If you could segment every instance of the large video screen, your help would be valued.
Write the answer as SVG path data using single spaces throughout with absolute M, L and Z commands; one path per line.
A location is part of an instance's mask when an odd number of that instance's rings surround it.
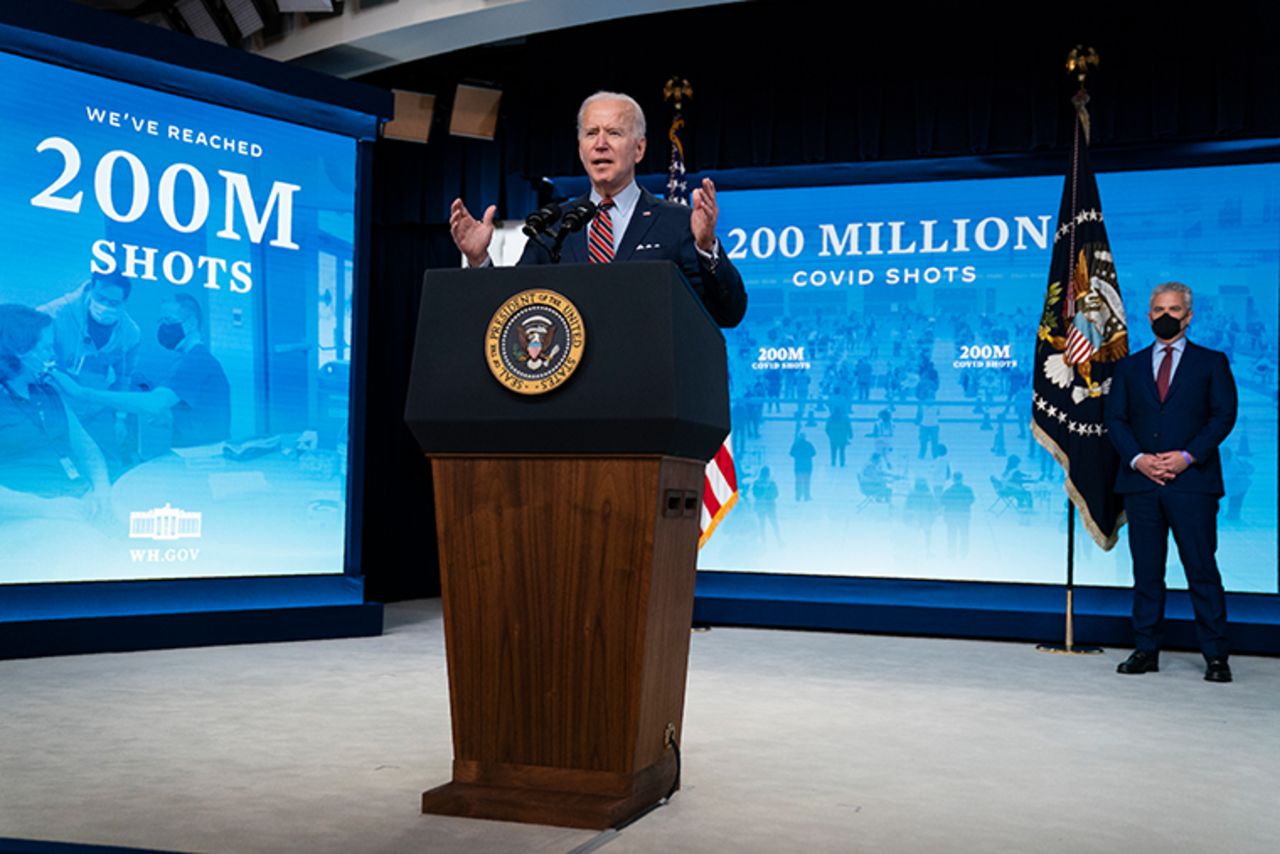
M 1031 376 L 1036 329 L 1043 305 L 1062 177 L 1040 177 L 720 192 L 719 235 L 747 282 L 751 303 L 744 323 L 726 334 L 730 360 L 733 441 L 741 498 L 702 550 L 700 568 L 778 573 L 1061 583 L 1065 578 L 1067 513 L 1061 468 L 1030 436 Z M 1226 490 L 1219 515 L 1219 561 L 1228 590 L 1277 592 L 1277 293 L 1280 286 L 1280 166 L 1269 164 L 1100 174 L 1103 210 L 1128 316 L 1132 351 L 1152 343 L 1146 312 L 1152 286 L 1173 279 L 1194 288 L 1191 340 L 1227 352 L 1240 393 L 1239 423 L 1222 448 Z M 1132 569 L 1124 534 L 1115 550 L 1103 553 L 1077 525 L 1076 583 L 1128 586 Z M 1185 585 L 1171 546 L 1169 586 Z
M 0 583 L 341 573 L 344 565 L 356 151 L 355 140 L 0 52 L 0 270 Z

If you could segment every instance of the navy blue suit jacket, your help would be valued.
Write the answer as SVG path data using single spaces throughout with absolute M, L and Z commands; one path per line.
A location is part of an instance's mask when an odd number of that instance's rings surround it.
M 677 265 L 715 321 L 722 327 L 733 327 L 739 323 L 746 311 L 747 297 L 741 277 L 721 245 L 715 271 L 711 271 L 697 249 L 690 226 L 691 210 L 685 206 L 660 200 L 641 187 L 640 196 L 627 229 L 616 249 L 614 261 L 672 261 Z M 586 227 L 567 237 L 562 249 L 561 263 L 587 263 Z M 526 246 L 518 264 L 545 264 L 550 260 L 546 251 L 531 241 Z M 567 205 L 566 209 L 589 198 L 584 196 Z
M 1128 465 L 1137 454 L 1185 450 L 1197 461 L 1162 488 L 1223 496 L 1222 469 L 1217 449 L 1232 430 L 1237 416 L 1237 391 L 1228 361 L 1224 353 L 1195 345 L 1188 341 L 1163 404 L 1159 399 L 1153 371 L 1152 346 L 1144 349 L 1119 362 L 1105 403 L 1104 418 L 1109 435 L 1120 456 L 1121 463 L 1115 486 L 1117 493 L 1134 493 L 1158 489 L 1158 485 Z

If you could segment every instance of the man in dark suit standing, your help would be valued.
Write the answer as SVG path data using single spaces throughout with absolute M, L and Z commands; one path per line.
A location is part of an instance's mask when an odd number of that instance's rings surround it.
M 1165 602 L 1165 570 L 1168 536 L 1171 530 L 1185 571 L 1195 615 L 1197 636 L 1207 663 L 1205 680 L 1228 683 L 1233 678 L 1228 663 L 1227 620 L 1224 591 L 1216 560 L 1218 504 L 1224 490 L 1218 448 L 1233 428 L 1237 413 L 1237 389 L 1225 354 L 1189 343 L 1185 334 L 1192 316 L 1192 291 L 1185 285 L 1171 281 L 1156 287 L 1151 296 L 1149 318 L 1157 343 L 1125 359 L 1117 368 L 1105 406 L 1105 423 L 1122 462 L 1115 489 L 1124 496 L 1134 577 L 1135 652 L 1116 669 L 1125 674 L 1157 672 Z
M 718 211 L 714 184 L 707 178 L 693 191 L 691 208 L 658 199 L 635 183 L 635 170 L 646 150 L 645 121 L 641 108 L 631 97 L 618 93 L 598 92 L 584 100 L 578 115 L 579 156 L 593 187 L 587 197 L 599 208 L 596 217 L 586 228 L 570 236 L 563 246 L 562 260 L 567 263 L 607 263 L 615 261 L 670 260 L 677 264 L 717 323 L 725 328 L 737 325 L 745 313 L 747 300 L 743 282 L 714 235 Z M 495 206 L 489 206 L 480 221 L 473 217 L 459 198 L 451 205 L 450 226 L 454 242 L 473 267 L 490 265 L 488 250 L 493 235 Z M 526 247 L 519 264 L 547 263 L 546 251 L 530 242 Z

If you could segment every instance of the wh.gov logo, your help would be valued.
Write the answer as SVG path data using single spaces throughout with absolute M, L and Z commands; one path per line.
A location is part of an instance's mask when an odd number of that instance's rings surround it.
M 130 523 L 129 538 L 134 539 L 149 539 L 159 541 L 170 541 L 191 538 L 202 538 L 202 513 L 186 511 L 166 503 L 163 507 L 145 511 L 134 511 L 130 513 Z

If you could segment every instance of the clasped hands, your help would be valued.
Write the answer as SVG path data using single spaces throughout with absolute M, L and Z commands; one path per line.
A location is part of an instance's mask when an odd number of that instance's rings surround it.
M 1164 486 L 1188 468 L 1189 464 L 1182 451 L 1175 450 L 1154 454 L 1144 454 L 1140 456 L 1134 465 L 1137 470 L 1154 482 Z

